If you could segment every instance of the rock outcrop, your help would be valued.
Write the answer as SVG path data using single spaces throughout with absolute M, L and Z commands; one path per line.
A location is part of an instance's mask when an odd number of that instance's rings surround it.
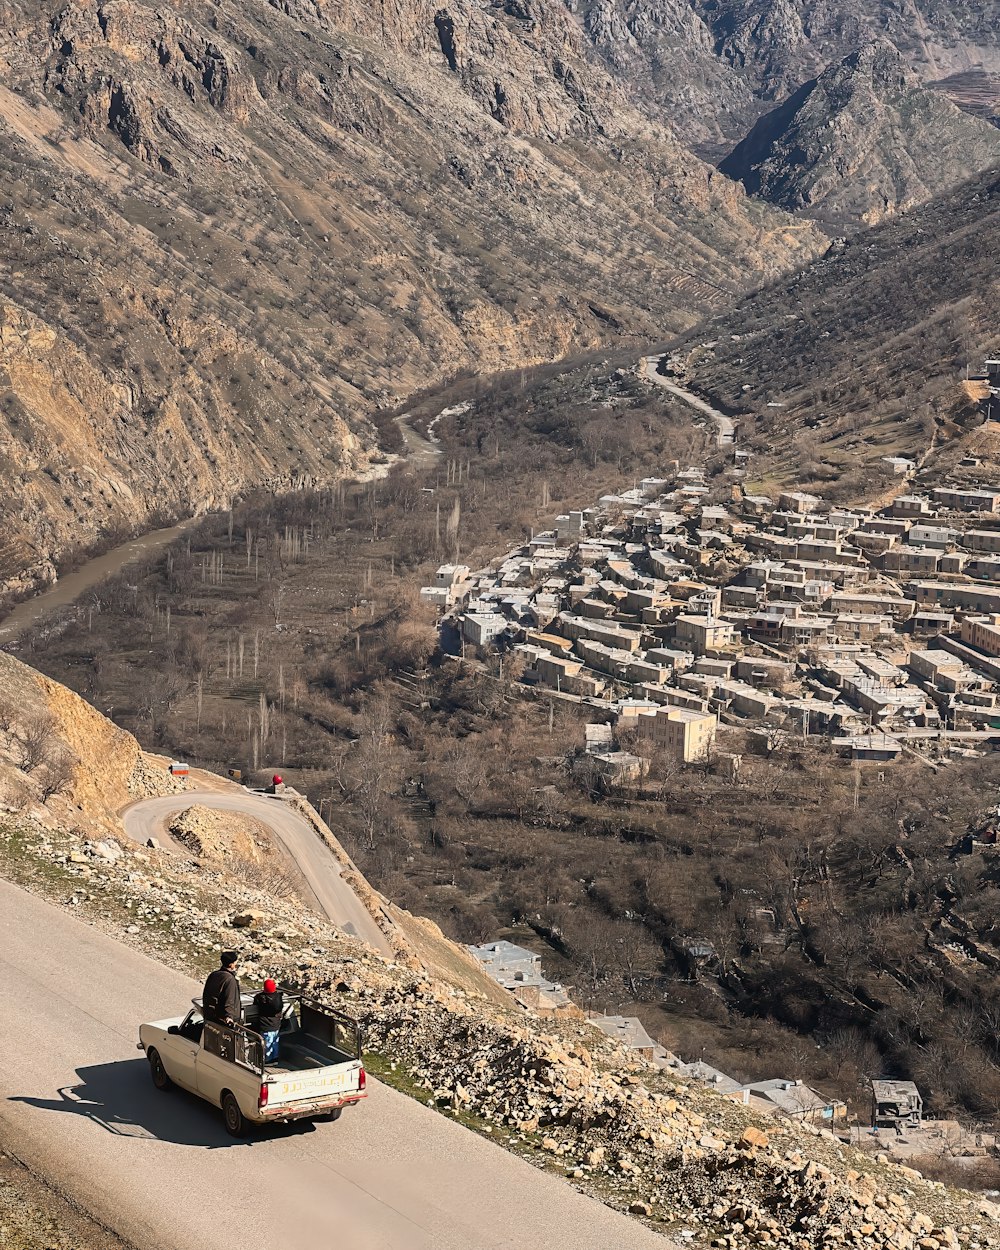
M 869 225 L 956 186 L 1000 160 L 1000 129 L 964 113 L 942 95 L 923 88 L 893 44 L 874 40 L 795 91 L 787 101 L 763 117 L 718 168 L 743 183 L 749 192 L 791 211 L 800 211 L 840 229 L 853 229 L 859 221 Z
M 899 4 L 876 0 L 690 0 L 572 0 L 571 6 L 597 53 L 648 116 L 668 120 L 688 145 L 716 162 L 747 134 L 758 119 L 875 38 L 894 46 L 917 81 L 934 89 L 969 114 L 989 119 L 1000 112 L 1000 33 L 983 6 L 970 3 L 944 5 L 928 0 L 906 0 Z M 934 164 L 933 133 L 926 148 L 912 153 Z
M 133 735 L 115 725 L 74 692 L 0 651 L 0 809 L 17 812 L 48 812 L 54 820 L 72 820 L 82 811 L 103 829 L 120 833 L 119 810 L 130 802 L 182 790 L 184 783 L 166 772 L 166 762 L 145 755 Z

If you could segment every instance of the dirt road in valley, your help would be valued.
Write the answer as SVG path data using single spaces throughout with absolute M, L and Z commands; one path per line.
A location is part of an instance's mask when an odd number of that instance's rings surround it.
M 139 1022 L 180 1013 L 200 986 L 4 881 L 0 881 L 0 976 L 17 1000 L 18 1029 L 11 1033 L 0 1070 L 0 1134 L 7 1150 L 52 1179 L 71 1199 L 142 1250 L 232 1250 L 236 1247 L 269 1247 L 279 1250 L 514 1250 L 676 1250 L 641 1224 L 612 1211 L 416 1101 L 370 1080 L 370 1097 L 333 1124 L 277 1128 L 240 1142 L 227 1136 L 217 1110 L 181 1091 L 156 1092 L 135 1041 Z
M 383 954 L 392 956 L 392 948 L 377 923 L 342 875 L 342 865 L 305 817 L 282 799 L 245 791 L 226 793 L 204 790 L 191 790 L 134 804 L 122 812 L 122 821 L 129 836 L 143 843 L 151 836 L 163 840 L 166 823 L 170 817 L 195 804 L 218 810 L 242 813 L 259 821 L 270 829 L 295 862 L 305 879 L 322 913 L 342 930 L 363 939 Z
M 656 371 L 663 356 L 652 355 L 643 358 L 640 363 L 641 374 L 649 381 L 665 389 L 690 407 L 713 421 L 717 429 L 717 445 L 721 447 L 730 446 L 735 443 L 737 423 L 731 418 L 713 407 L 666 376 Z

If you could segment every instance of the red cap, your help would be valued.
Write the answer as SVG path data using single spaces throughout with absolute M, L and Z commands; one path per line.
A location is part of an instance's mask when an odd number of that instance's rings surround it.
M 283 783 L 283 779 L 280 774 L 274 774 L 272 779 L 272 783 L 277 785 Z
M 276 982 L 272 979 L 267 979 L 264 983 L 264 988 L 266 992 L 272 993 L 276 991 L 277 987 Z

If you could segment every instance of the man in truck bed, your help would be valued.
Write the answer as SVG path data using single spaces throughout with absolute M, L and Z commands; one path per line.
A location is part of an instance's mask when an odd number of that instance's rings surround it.
M 221 953 L 220 968 L 209 974 L 203 990 L 203 1008 L 205 1020 L 230 1025 L 242 1022 L 241 994 L 240 985 L 235 972 L 239 953 L 231 951 Z

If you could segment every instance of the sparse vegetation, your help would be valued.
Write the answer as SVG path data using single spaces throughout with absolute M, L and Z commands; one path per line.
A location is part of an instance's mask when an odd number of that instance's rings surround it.
M 991 857 L 953 861 L 950 848 L 979 810 L 996 768 L 990 759 L 950 766 L 939 775 L 916 763 L 862 776 L 819 750 L 791 748 L 775 759 L 746 756 L 736 784 L 720 761 L 681 771 L 658 760 L 641 786 L 595 786 L 568 767 L 582 740 L 582 716 L 567 705 L 527 700 L 515 690 L 517 667 L 488 656 L 477 663 L 435 659 L 432 617 L 415 595 L 441 559 L 489 556 L 563 509 L 674 460 L 699 456 L 703 444 L 688 418 L 607 365 L 591 364 L 565 374 L 506 378 L 466 413 L 440 421 L 441 459 L 428 469 L 395 469 L 385 481 L 342 491 L 256 498 L 205 525 L 173 551 L 101 589 L 90 607 L 29 639 L 25 658 L 69 682 L 151 744 L 220 769 L 242 762 L 261 777 L 273 766 L 321 807 L 371 879 L 395 901 L 438 920 L 449 935 L 470 942 L 506 935 L 534 943 L 584 1003 L 636 1011 L 668 1045 L 748 1078 L 790 1073 L 859 1098 L 870 1075 L 888 1070 L 917 1078 L 932 1110 L 989 1118 L 999 1095 L 992 984 Z M 459 500 L 462 524 L 450 539 L 444 524 Z

